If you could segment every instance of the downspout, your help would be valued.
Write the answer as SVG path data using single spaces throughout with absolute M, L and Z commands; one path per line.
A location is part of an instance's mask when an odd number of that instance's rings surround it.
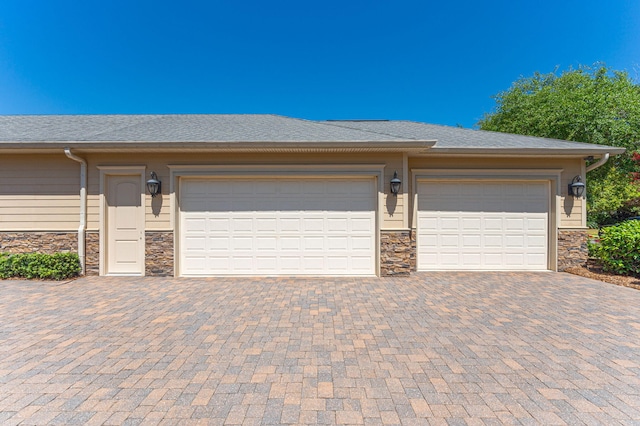
M 87 224 L 87 163 L 84 159 L 73 154 L 69 148 L 65 146 L 64 152 L 67 157 L 75 161 L 80 163 L 80 223 L 78 229 L 78 254 L 82 271 L 82 275 L 86 275 L 86 266 L 85 262 L 86 256 L 86 247 L 85 239 Z
M 596 163 L 594 163 L 586 167 L 586 172 L 584 173 L 587 173 L 605 164 L 608 160 L 610 156 L 610 153 L 606 152 Z

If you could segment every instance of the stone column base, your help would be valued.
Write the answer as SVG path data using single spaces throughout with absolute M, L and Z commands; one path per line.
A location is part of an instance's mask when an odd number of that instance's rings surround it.
M 381 231 L 380 236 L 380 266 L 381 276 L 410 275 L 416 268 L 416 248 L 415 237 L 413 231 L 408 230 L 406 231 Z
M 558 229 L 558 271 L 563 271 L 569 267 L 578 266 L 585 265 L 588 258 L 588 249 L 587 245 L 588 237 L 588 230 L 568 230 Z
M 85 274 L 88 276 L 95 276 L 99 275 L 100 252 L 99 251 L 99 232 L 87 232 L 85 239 L 86 250 L 85 261 Z
M 145 234 L 145 242 L 146 246 L 145 251 L 145 276 L 174 276 L 174 262 L 173 231 L 147 231 Z
M 77 252 L 77 240 L 78 234 L 75 232 L 0 232 L 0 251 L 14 253 L 43 253 L 52 254 L 60 252 Z

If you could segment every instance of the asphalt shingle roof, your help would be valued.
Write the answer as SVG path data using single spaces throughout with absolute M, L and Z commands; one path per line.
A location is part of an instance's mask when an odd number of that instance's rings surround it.
M 611 147 L 600 145 L 537 137 L 487 131 L 474 130 L 455 127 L 438 125 L 407 121 L 330 121 L 329 124 L 356 129 L 395 135 L 397 137 L 416 139 L 428 137 L 438 141 L 431 150 L 435 151 L 477 149 L 551 149 L 556 150 L 560 149 L 575 150 L 579 149 L 592 150 L 606 150 L 611 151 Z
M 408 138 L 344 127 L 328 126 L 324 123 L 266 114 L 210 114 L 208 115 L 70 115 L 38 116 L 0 116 L 0 141 L 34 141 L 149 142 L 284 142 L 361 141 L 404 141 Z
M 210 114 L 170 115 L 80 115 L 0 116 L 0 147 L 10 144 L 49 143 L 98 143 L 104 145 L 133 142 L 139 144 L 152 143 L 265 143 L 293 142 L 311 146 L 315 143 L 331 142 L 358 143 L 407 143 L 416 142 L 416 147 L 428 148 L 436 141 L 430 152 L 518 152 L 592 153 L 597 154 L 608 152 L 615 154 L 623 152 L 621 148 L 535 137 L 467 129 L 407 121 L 364 120 L 326 121 L 314 121 L 267 114 Z

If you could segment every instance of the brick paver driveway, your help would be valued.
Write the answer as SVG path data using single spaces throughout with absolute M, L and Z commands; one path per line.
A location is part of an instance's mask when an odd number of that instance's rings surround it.
M 566 274 L 550 273 L 421 273 L 409 278 L 255 279 L 88 278 L 61 284 L 37 282 L 3 281 L 0 293 L 0 424 L 305 424 L 640 424 L 640 291 L 609 285 Z

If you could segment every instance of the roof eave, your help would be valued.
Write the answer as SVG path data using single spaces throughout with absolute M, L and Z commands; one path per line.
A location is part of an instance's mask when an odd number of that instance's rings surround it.
M 556 156 L 573 156 L 594 155 L 599 156 L 608 153 L 611 155 L 618 155 L 624 153 L 627 149 L 615 147 L 573 148 L 466 148 L 438 148 L 437 146 L 429 150 L 428 154 L 432 155 L 443 154 L 488 155 L 511 155 L 534 156 L 549 155 Z
M 418 141 L 413 140 L 388 140 L 384 141 L 280 141 L 276 142 L 254 141 L 226 141 L 222 142 L 214 141 L 175 142 L 153 141 L 63 141 L 9 142 L 0 142 L 0 152 L 54 151 L 60 149 L 69 148 L 84 152 L 145 151 L 152 150 L 159 153 L 164 152 L 189 151 L 198 152 L 212 151 L 219 152 L 352 152 L 422 152 L 431 148 L 437 142 L 433 140 Z

